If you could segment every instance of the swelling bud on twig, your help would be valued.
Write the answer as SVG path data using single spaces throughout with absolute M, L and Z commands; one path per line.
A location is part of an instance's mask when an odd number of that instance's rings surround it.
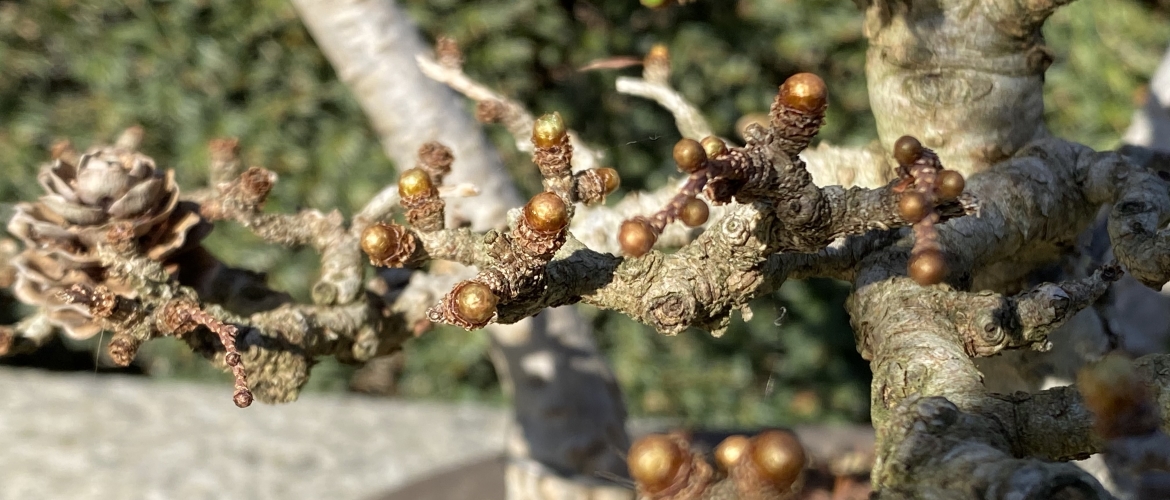
M 466 281 L 461 283 L 453 290 L 454 312 L 463 323 L 465 328 L 479 328 L 484 326 L 492 320 L 496 313 L 498 298 L 487 285 L 474 281 Z
M 750 458 L 763 477 L 782 491 L 791 487 L 799 478 L 806 464 L 805 450 L 795 435 L 786 431 L 773 430 L 764 432 L 751 439 L 751 449 Z
M 893 155 L 896 161 L 901 165 L 910 165 L 922 157 L 923 147 L 919 140 L 911 136 L 903 136 L 894 142 Z
M 700 142 L 708 158 L 716 158 L 723 155 L 727 152 L 727 147 L 723 140 L 714 136 L 707 136 Z
M 934 249 L 929 249 L 921 252 L 912 254 L 909 263 L 909 274 L 912 279 L 920 285 L 925 286 L 933 285 L 942 282 L 947 272 L 945 258 L 940 250 Z
M 745 454 L 749 446 L 750 440 L 746 437 L 742 435 L 734 435 L 725 439 L 718 445 L 714 451 L 714 457 L 717 463 L 722 469 L 727 470 L 738 463 Z
M 683 205 L 680 210 L 678 218 L 686 225 L 690 227 L 696 227 L 702 225 L 708 220 L 709 214 L 709 207 L 703 200 L 696 198 L 690 198 Z
M 640 490 L 652 495 L 664 492 L 674 486 L 680 480 L 679 476 L 689 457 L 687 451 L 679 446 L 677 442 L 669 436 L 663 435 L 649 435 L 638 440 L 631 445 L 627 458 L 630 475 L 637 483 Z
M 549 148 L 560 145 L 566 137 L 567 131 L 565 124 L 561 116 L 558 112 L 548 113 L 535 120 L 533 127 L 532 140 L 533 144 L 539 148 Z
M 398 184 L 399 193 L 402 198 L 410 198 L 429 195 L 435 190 L 429 174 L 420 168 L 414 168 L 404 171 L 399 179 Z
M 402 267 L 414 252 L 416 245 L 415 236 L 404 227 L 396 224 L 377 223 L 366 228 L 361 234 L 360 245 L 363 252 L 367 254 L 372 265 L 384 267 Z
M 657 234 L 647 219 L 641 218 L 634 218 L 623 222 L 619 231 L 618 239 L 623 252 L 632 257 L 640 257 L 648 253 L 652 248 L 657 238 Z
M 597 168 L 597 173 L 601 176 L 604 181 L 604 193 L 607 195 L 615 191 L 620 185 L 620 176 L 615 169 L 607 167 Z
M 810 73 L 799 73 L 788 78 L 781 86 L 779 90 L 779 96 L 782 103 L 794 109 L 808 113 L 814 113 L 823 109 L 827 104 L 827 89 L 824 81 L 817 75 Z
M 682 172 L 690 174 L 695 172 L 702 168 L 707 156 L 703 146 L 698 142 L 692 139 L 688 139 L 684 138 L 677 142 L 673 149 L 673 157 L 679 168 Z
M 935 188 L 937 194 L 941 200 L 950 201 L 959 197 L 963 192 L 965 188 L 965 180 L 961 173 L 953 170 L 944 170 L 938 173 Z
M 927 202 L 926 198 L 919 192 L 907 190 L 900 195 L 898 206 L 899 214 L 907 221 L 911 223 L 916 223 L 925 218 L 931 209 Z
M 550 192 L 543 192 L 533 197 L 524 207 L 523 215 L 526 222 L 535 229 L 542 232 L 552 232 L 559 231 L 569 224 L 569 216 L 566 204 L 557 194 Z

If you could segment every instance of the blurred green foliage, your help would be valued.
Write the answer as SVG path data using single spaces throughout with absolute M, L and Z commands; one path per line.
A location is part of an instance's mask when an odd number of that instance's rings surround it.
M 206 142 L 213 137 L 238 136 L 248 163 L 264 165 L 282 175 L 271 204 L 279 211 L 308 206 L 351 212 L 396 176 L 356 103 L 315 46 L 287 0 L 130 0 L 123 2 L 40 1 L 0 3 L 0 167 L 0 200 L 10 202 L 39 195 L 34 173 L 54 141 L 66 137 L 79 146 L 112 140 L 126 125 L 143 124 L 147 131 L 145 151 L 175 169 L 187 189 L 205 184 Z M 623 176 L 623 190 L 662 186 L 673 173 L 669 150 L 678 137 L 669 114 L 650 102 L 614 93 L 613 78 L 640 70 L 576 71 L 594 59 L 643 55 L 655 42 L 669 45 L 676 88 L 703 110 L 718 134 L 733 137 L 737 118 L 767 110 L 778 82 L 798 70 L 819 73 L 829 84 L 831 105 L 822 140 L 856 146 L 876 138 L 864 81 L 865 44 L 859 10 L 846 0 L 705 0 L 664 9 L 647 9 L 635 0 L 402 0 L 428 37 L 451 36 L 465 49 L 467 73 L 526 104 L 536 113 L 558 110 L 591 143 L 602 147 Z M 847 290 L 843 284 L 819 281 L 790 283 L 774 295 L 756 300 L 752 322 L 737 320 L 722 339 L 692 330 L 676 337 L 662 337 L 622 316 L 585 309 L 618 375 L 633 414 L 678 415 L 695 424 L 726 426 L 756 425 L 827 419 L 865 420 L 868 414 L 868 369 L 857 354 L 841 305 Z M 1048 74 L 1046 105 L 1054 133 L 1100 148 L 1114 147 L 1170 37 L 1165 12 L 1134 0 L 1083 0 L 1061 10 L 1048 24 L 1047 35 L 1058 60 Z M 500 400 L 498 385 L 486 356 L 485 335 L 440 328 L 410 343 L 398 391 L 409 396 Z M 206 244 L 233 265 L 269 272 L 272 284 L 305 300 L 307 279 L 315 273 L 316 255 L 267 246 L 233 225 L 221 225 Z M 157 340 L 144 352 L 156 374 L 227 381 L 177 343 Z M 325 361 L 314 370 L 313 389 L 340 390 L 353 369 Z M 513 171 L 530 173 L 530 160 L 514 151 L 502 129 L 489 130 Z M 534 175 L 521 175 L 521 188 L 536 190 Z

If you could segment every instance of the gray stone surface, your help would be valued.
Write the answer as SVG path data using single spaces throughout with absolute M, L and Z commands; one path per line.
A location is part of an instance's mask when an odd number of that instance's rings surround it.
M 85 374 L 54 374 L 30 370 L 0 369 L 0 499 L 330 499 L 365 499 L 383 496 L 389 491 L 436 472 L 497 455 L 502 452 L 506 410 L 476 406 L 374 399 L 357 396 L 306 395 L 293 404 L 277 406 L 258 404 L 240 410 L 231 403 L 231 386 L 181 384 L 134 377 Z

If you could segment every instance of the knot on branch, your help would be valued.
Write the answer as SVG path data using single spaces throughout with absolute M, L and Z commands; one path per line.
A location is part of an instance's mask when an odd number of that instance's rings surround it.
M 696 312 L 697 303 L 694 297 L 686 292 L 674 291 L 658 297 L 649 298 L 648 308 L 653 320 L 653 326 L 658 330 L 669 335 L 677 334 L 689 325 Z

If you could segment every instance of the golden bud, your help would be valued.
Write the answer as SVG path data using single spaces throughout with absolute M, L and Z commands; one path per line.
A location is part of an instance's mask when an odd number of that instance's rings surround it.
M 805 450 L 795 435 L 786 431 L 773 430 L 764 432 L 751 439 L 751 460 L 764 477 L 782 490 L 789 488 L 798 480 L 806 464 Z
M 909 274 L 911 278 L 921 286 L 927 286 L 941 283 L 947 272 L 945 258 L 940 250 L 934 249 L 930 249 L 924 251 L 912 254 L 909 263 Z
M 921 193 L 911 190 L 907 190 L 901 194 L 898 204 L 899 214 L 906 220 L 911 223 L 916 223 L 922 220 L 929 212 L 930 208 L 925 198 Z
M 430 195 L 435 189 L 430 177 L 425 171 L 419 168 L 413 168 L 403 172 L 400 177 L 398 183 L 399 193 L 402 198 L 407 198 Z
M 727 152 L 727 147 L 723 140 L 714 136 L 709 136 L 702 139 L 701 144 L 703 147 L 708 158 L 715 158 L 721 156 Z
M 561 230 L 570 223 L 566 204 L 557 194 L 550 192 L 542 192 L 531 199 L 524 207 L 523 214 L 525 221 L 536 230 L 547 233 Z
M 612 168 L 604 167 L 596 169 L 598 175 L 600 175 L 604 183 L 604 194 L 607 195 L 615 191 L 620 185 L 620 176 L 616 170 Z
M 717 463 L 722 469 L 727 470 L 736 464 L 743 457 L 749 446 L 749 439 L 741 435 L 733 435 L 723 440 L 716 448 L 714 452 L 714 456 Z
M 938 173 L 936 191 L 940 199 L 947 201 L 953 200 L 959 197 L 965 189 L 965 180 L 961 173 L 953 170 L 943 170 Z
M 781 102 L 790 107 L 808 113 L 819 112 L 827 103 L 827 89 L 824 81 L 817 75 L 810 73 L 799 73 L 790 77 L 780 86 L 779 93 Z
M 496 313 L 498 298 L 487 285 L 474 281 L 464 281 L 457 285 L 453 291 L 454 311 L 463 322 L 475 328 L 482 327 L 492 320 Z
M 405 227 L 395 224 L 378 223 L 365 228 L 360 237 L 360 247 L 369 257 L 373 265 L 388 267 L 398 267 L 404 265 L 414 252 L 416 244 L 414 237 Z
M 533 127 L 532 140 L 533 144 L 538 148 L 549 148 L 560 145 L 566 136 L 567 130 L 564 122 L 561 116 L 558 112 L 553 112 L 542 116 L 535 120 Z
M 696 172 L 703 167 L 703 163 L 707 160 L 706 152 L 700 143 L 692 139 L 684 138 L 677 142 L 673 149 L 673 157 L 681 171 L 688 174 Z
M 628 465 L 631 477 L 636 481 L 641 489 L 650 494 L 660 493 L 674 485 L 678 480 L 679 473 L 683 468 L 688 457 L 685 449 L 682 449 L 674 439 L 665 435 L 648 435 L 633 443 L 627 455 Z
M 899 138 L 894 144 L 893 151 L 893 155 L 896 161 L 901 165 L 909 165 L 920 159 L 924 148 L 919 140 L 911 136 L 906 135 Z
M 651 250 L 657 238 L 657 233 L 647 220 L 641 217 L 624 221 L 621 226 L 619 232 L 618 239 L 623 252 L 632 257 L 639 257 L 644 255 Z
M 696 227 L 702 225 L 708 220 L 709 214 L 709 207 L 703 200 L 696 198 L 689 198 L 680 209 L 679 218 L 684 224 L 690 227 Z

